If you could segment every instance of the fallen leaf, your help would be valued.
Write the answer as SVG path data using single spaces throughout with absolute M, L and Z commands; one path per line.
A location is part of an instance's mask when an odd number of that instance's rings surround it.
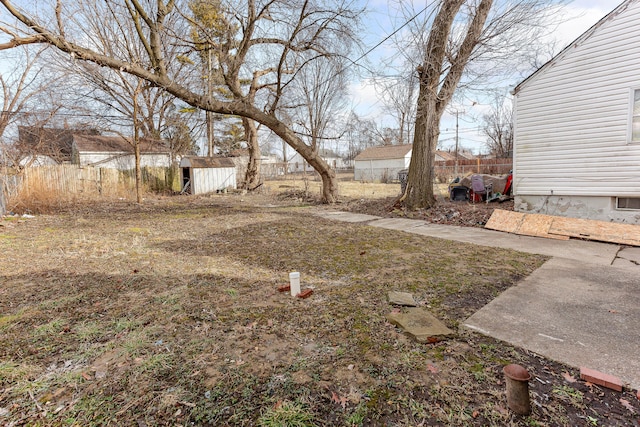
M 509 411 L 501 406 L 498 405 L 494 407 L 495 409 L 496 410 L 503 415 L 509 415 Z
M 575 383 L 576 381 L 575 377 L 574 377 L 568 373 L 564 371 L 562 375 L 565 380 L 570 383 Z
M 332 391 L 332 395 L 331 400 L 333 402 L 341 405 L 344 410 L 346 407 L 347 399 L 348 401 L 347 397 L 342 397 L 338 396 L 335 392 Z
M 622 405 L 627 409 L 633 413 L 635 414 L 636 410 L 635 409 L 628 400 L 621 398 L 619 400 Z
M 437 367 L 431 364 L 429 364 L 428 363 L 427 368 L 430 372 L 434 374 L 438 373 L 438 371 Z

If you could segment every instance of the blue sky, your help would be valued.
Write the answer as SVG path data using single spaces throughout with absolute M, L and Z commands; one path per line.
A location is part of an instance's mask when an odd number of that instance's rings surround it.
M 607 14 L 618 6 L 623 0 L 576 0 L 567 4 L 563 7 L 563 14 L 565 18 L 553 35 L 558 50 L 564 48 Z M 367 80 L 363 79 L 354 83 L 351 88 L 352 106 L 359 115 L 373 119 L 382 124 L 390 123 L 381 110 L 383 103 L 377 95 L 373 86 Z M 490 107 L 482 102 L 489 102 L 480 100 L 474 107 L 465 105 L 458 107 L 466 113 L 460 115 L 460 145 L 477 153 L 483 150 L 484 137 L 478 133 L 479 119 Z M 390 14 L 387 8 L 387 0 L 375 0 L 369 2 L 369 7 L 373 10 L 368 16 L 367 26 L 371 47 L 394 29 L 388 18 Z M 441 143 L 445 148 L 454 145 L 455 125 L 454 115 L 445 113 L 441 126 Z M 380 47 L 374 54 L 384 55 L 384 51 L 391 48 L 390 43 Z M 514 86 L 520 81 L 513 81 L 509 86 Z

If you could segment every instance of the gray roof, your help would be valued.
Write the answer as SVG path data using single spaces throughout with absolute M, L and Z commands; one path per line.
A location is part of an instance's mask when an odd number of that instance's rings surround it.
M 98 152 L 121 153 L 133 153 L 134 149 L 131 143 L 122 137 L 94 135 L 83 135 L 73 134 L 73 142 L 78 152 L 83 153 Z M 170 151 L 161 141 L 146 139 L 140 139 L 140 149 L 141 153 L 169 153 Z
M 355 157 L 355 161 L 362 160 L 374 160 L 397 159 L 404 158 L 412 149 L 412 144 L 406 144 L 404 145 L 392 145 L 372 147 L 366 149 Z
M 180 167 L 203 168 L 227 168 L 229 167 L 234 168 L 235 164 L 231 158 L 225 157 L 199 157 L 189 156 L 187 157 L 183 157 L 180 163 Z

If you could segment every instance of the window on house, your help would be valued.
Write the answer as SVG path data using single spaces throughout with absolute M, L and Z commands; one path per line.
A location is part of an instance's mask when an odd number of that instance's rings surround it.
M 619 197 L 618 196 L 616 205 L 617 209 L 621 209 L 640 210 L 640 198 L 624 197 Z
M 634 95 L 632 117 L 632 131 L 631 140 L 635 142 L 640 142 L 640 89 L 634 91 Z

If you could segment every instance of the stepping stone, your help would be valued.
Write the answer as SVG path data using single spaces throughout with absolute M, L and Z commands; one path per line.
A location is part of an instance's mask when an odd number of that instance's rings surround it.
M 418 305 L 411 293 L 392 291 L 388 291 L 388 300 L 390 304 L 394 305 L 414 307 L 417 307 Z
M 405 312 L 395 313 L 391 313 L 386 316 L 388 321 L 393 324 L 402 328 L 404 332 L 417 341 L 421 343 L 426 342 L 436 342 L 438 337 L 455 334 L 454 332 L 445 326 L 443 323 L 428 312 L 419 308 L 408 308 Z

